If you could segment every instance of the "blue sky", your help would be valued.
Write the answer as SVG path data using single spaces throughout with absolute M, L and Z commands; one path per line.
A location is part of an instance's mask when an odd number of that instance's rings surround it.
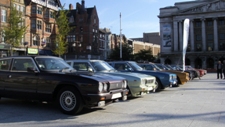
M 115 34 L 119 35 L 120 33 L 120 12 L 121 14 L 121 24 L 122 34 L 123 34 L 128 38 L 133 38 L 142 37 L 143 33 L 158 32 L 159 32 L 159 18 L 157 17 L 159 14 L 159 9 L 165 7 L 170 6 L 174 6 L 175 2 L 194 1 L 192 0 L 85 0 L 85 7 L 88 8 L 96 6 L 100 23 L 100 28 L 109 28 L 113 34 Z M 81 0 L 60 0 L 62 5 L 65 5 L 65 8 L 68 9 L 70 3 L 74 6 L 74 10 L 76 8 L 76 4 L 77 2 L 81 3 Z

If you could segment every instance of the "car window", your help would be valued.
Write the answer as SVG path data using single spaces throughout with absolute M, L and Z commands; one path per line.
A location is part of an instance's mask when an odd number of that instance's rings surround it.
M 89 69 L 90 68 L 91 68 L 89 64 L 87 63 L 74 63 L 73 66 L 74 69 L 78 71 L 88 71 Z
M 119 71 L 125 71 L 123 70 L 128 71 L 132 69 L 126 64 L 122 63 L 121 63 L 115 63 L 115 67 L 114 68 Z
M 32 59 L 28 59 L 24 58 L 25 59 L 14 59 L 12 67 L 12 71 L 27 71 L 28 66 L 30 68 L 35 68 L 35 64 L 33 63 Z
M 63 59 L 59 58 L 42 58 L 40 57 L 35 59 L 38 65 L 38 66 L 41 70 L 48 71 L 53 71 L 65 69 L 73 69 L 71 66 L 66 63 Z
M 0 70 L 9 70 L 10 65 L 11 61 L 11 59 L 2 59 L 4 60 L 0 60 Z

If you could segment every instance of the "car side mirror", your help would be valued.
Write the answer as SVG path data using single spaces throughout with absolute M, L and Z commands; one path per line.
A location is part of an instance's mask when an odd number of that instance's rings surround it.
M 93 72 L 93 69 L 90 67 L 88 67 L 88 72 Z

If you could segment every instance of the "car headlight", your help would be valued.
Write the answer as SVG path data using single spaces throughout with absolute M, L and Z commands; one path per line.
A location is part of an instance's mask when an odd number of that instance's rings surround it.
M 107 91 L 108 90 L 108 86 L 107 83 L 104 83 L 103 87 L 104 91 Z
M 101 92 L 103 91 L 104 84 L 101 82 L 99 82 L 99 88 L 98 86 L 99 92 Z
M 123 88 L 127 88 L 127 81 L 125 79 L 123 82 L 123 86 L 122 84 Z

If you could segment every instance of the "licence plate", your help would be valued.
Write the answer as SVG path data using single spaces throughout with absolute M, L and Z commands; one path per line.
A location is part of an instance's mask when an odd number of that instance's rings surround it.
M 114 99 L 122 97 L 121 93 L 117 93 L 112 95 L 112 99 Z
M 153 87 L 150 87 L 149 86 L 148 91 L 153 90 Z

